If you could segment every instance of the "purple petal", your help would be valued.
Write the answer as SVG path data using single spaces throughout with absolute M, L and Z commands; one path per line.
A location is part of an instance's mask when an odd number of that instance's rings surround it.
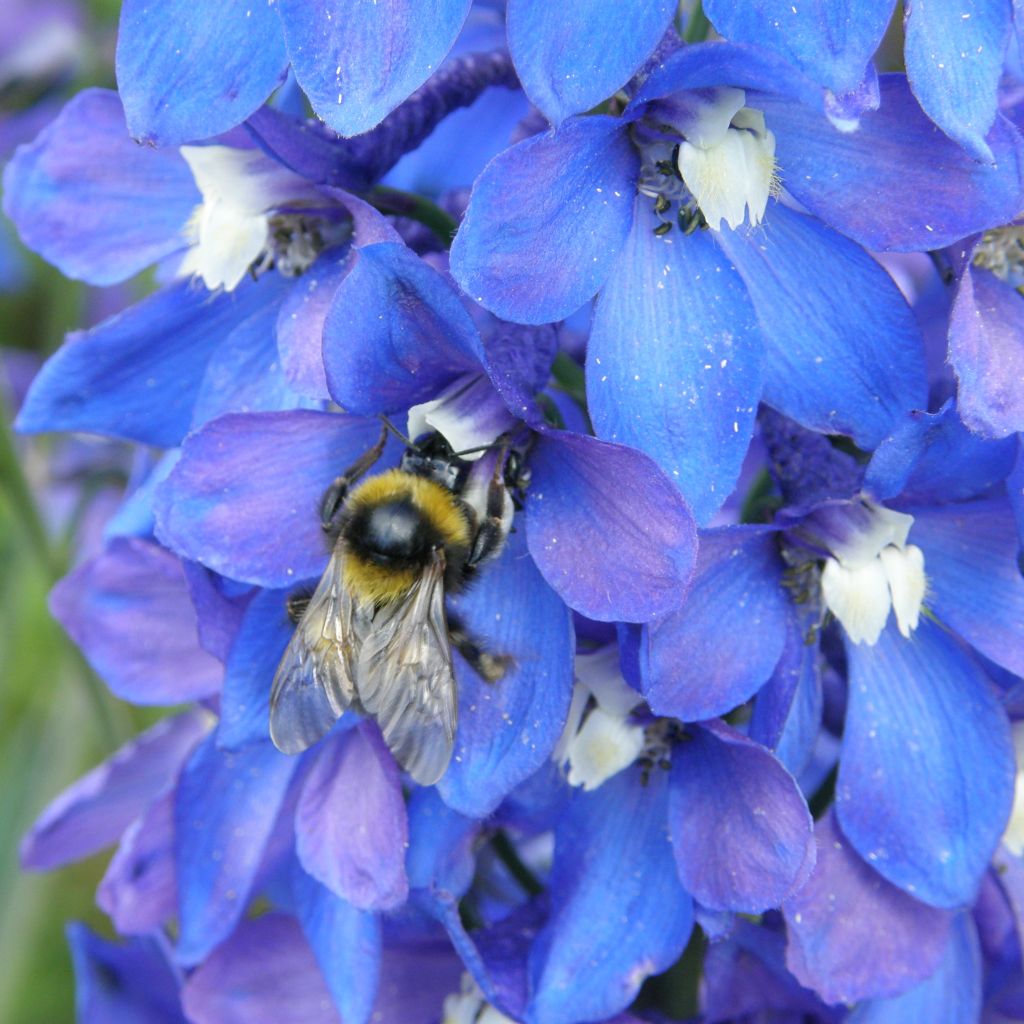
M 1018 541 L 1013 513 L 1007 502 L 999 499 L 907 510 L 916 517 L 908 539 L 923 549 L 928 587 L 927 603 L 943 624 L 955 631 L 990 659 L 1019 676 L 1024 675 L 1024 581 L 1017 563 Z
M 597 303 L 587 354 L 586 378 L 589 407 L 596 432 L 605 439 L 635 446 L 654 458 L 691 505 L 698 522 L 705 525 L 734 488 L 751 436 L 762 387 L 763 341 L 749 297 L 738 274 L 712 240 L 712 232 L 654 234 L 660 220 L 647 196 L 636 198 L 633 227 Z
M 130 538 L 113 540 L 102 554 L 75 570 L 56 585 L 50 596 L 50 610 L 83 652 L 91 665 L 118 697 L 142 704 L 175 704 L 209 696 L 221 688 L 223 665 L 199 645 L 196 618 L 180 559 L 150 541 Z
M 904 58 L 910 84 L 925 113 L 950 137 L 968 149 L 976 159 L 992 163 L 993 155 L 985 139 L 996 117 L 999 87 L 1012 21 L 1010 0 L 995 0 L 972 4 L 966 9 L 962 0 L 930 0 L 925 4 L 916 1 L 906 8 Z
M 114 944 L 92 933 L 84 924 L 73 922 L 66 927 L 75 979 L 76 1020 L 81 1024 L 104 1024 L 115 1021 L 121 1024 L 186 1024 L 179 1002 L 179 983 L 157 943 L 149 939 L 135 939 L 125 945 Z
M 510 0 L 508 11 L 508 45 L 524 88 L 531 101 L 556 125 L 569 116 L 594 107 L 625 85 L 655 48 L 671 22 L 677 6 L 664 0 L 634 5 L 626 18 L 621 11 L 595 0 L 574 0 L 553 5 L 543 0 Z
M 860 0 L 854 17 L 845 0 L 827 0 L 808 5 L 791 3 L 787 0 L 757 0 L 739 5 L 725 0 L 705 0 L 705 11 L 719 33 L 734 42 L 754 44 L 767 48 L 802 70 L 823 86 L 837 94 L 851 91 L 861 82 L 865 69 L 881 40 L 890 19 L 892 6 L 890 0 Z
M 721 715 L 747 700 L 768 681 L 784 650 L 789 604 L 780 583 L 782 568 L 772 531 L 741 527 L 702 532 L 694 584 L 683 607 L 645 626 L 640 668 L 646 697 L 654 713 L 694 721 Z
M 511 535 L 498 561 L 484 568 L 471 591 L 450 601 L 453 609 L 488 651 L 514 659 L 506 675 L 496 683 L 485 682 L 457 656 L 456 674 L 459 685 L 459 721 L 452 761 L 438 788 L 446 803 L 463 814 L 484 818 L 513 789 L 545 764 L 559 737 L 571 700 L 574 643 L 569 610 L 543 579 L 528 556 L 521 530 Z
M 294 919 L 275 912 L 261 917 L 248 919 L 191 974 L 182 992 L 182 1005 L 192 1024 L 342 1024 L 313 954 Z
M 679 882 L 666 828 L 668 778 L 656 771 L 644 787 L 638 770 L 628 770 L 615 776 L 592 793 L 577 792 L 555 833 L 555 857 L 550 884 L 551 912 L 529 955 L 532 996 L 527 1019 L 552 1024 L 605 1019 L 629 1005 L 646 976 L 665 969 L 678 958 L 687 942 L 693 923 L 692 901 Z M 643 923 L 643 927 L 624 927 L 628 922 Z
M 451 250 L 452 274 L 467 294 L 505 320 L 538 324 L 564 319 L 590 299 L 602 285 L 626 239 L 632 219 L 639 158 L 619 119 L 600 116 L 569 120 L 554 134 L 533 136 L 495 158 L 476 181 L 471 202 Z
M 17 226 L 24 243 L 69 276 L 97 285 L 115 284 L 185 247 L 184 226 L 201 199 L 188 165 L 176 150 L 157 151 L 137 146 L 129 137 L 119 99 L 114 92 L 91 88 L 76 95 L 35 141 L 18 149 L 4 173 L 4 211 Z
M 208 728 L 204 713 L 196 711 L 163 720 L 121 748 L 113 755 L 69 787 L 44 810 L 22 842 L 20 852 L 23 868 L 35 870 L 48 870 L 88 856 L 117 841 L 126 828 L 141 814 L 160 793 L 171 786 L 184 759 Z
M 148 934 L 158 929 L 175 916 L 177 909 L 177 890 L 173 851 L 173 821 L 174 793 L 167 792 L 156 800 L 147 810 L 128 827 L 115 854 L 111 860 L 96 893 L 97 904 L 109 917 L 120 934 Z
M 540 438 L 529 460 L 533 479 L 527 496 L 526 531 L 530 552 L 542 574 L 570 606 L 590 618 L 602 621 L 646 621 L 680 605 L 687 591 L 695 561 L 696 531 L 691 515 L 679 493 L 649 457 L 627 447 L 568 432 L 549 430 Z
M 379 422 L 341 415 L 303 410 L 279 413 L 231 414 L 209 423 L 185 441 L 181 460 L 156 494 L 157 535 L 169 547 L 227 577 L 267 587 L 286 587 L 321 575 L 328 555 L 318 510 L 322 495 L 331 482 L 376 442 L 380 435 Z
M 295 860 L 292 873 L 292 894 L 296 907 L 296 913 L 338 1010 L 346 1024 L 366 1024 L 370 1021 L 378 989 L 381 959 L 381 923 L 379 915 L 358 909 L 337 896 L 308 875 Z
M 797 979 L 831 1003 L 853 1002 L 870 997 L 899 994 L 930 975 L 939 964 L 950 936 L 951 916 L 917 901 L 883 879 L 859 858 L 841 832 L 831 811 L 815 825 L 818 848 L 817 864 L 807 884 L 782 907 L 790 936 L 786 962 Z
M 160 447 L 176 447 L 192 425 L 194 404 L 210 359 L 224 336 L 278 295 L 257 283 L 244 284 L 234 292 L 212 294 L 186 280 L 165 288 L 87 331 L 72 333 L 35 379 L 15 425 L 21 431 L 80 431 L 122 438 Z
M 767 750 L 717 720 L 688 731 L 688 739 L 673 748 L 668 816 L 675 858 L 683 885 L 704 907 L 755 914 L 780 904 L 806 881 L 814 865 L 815 853 L 812 819 L 795 780 Z
M 197 749 L 181 774 L 175 804 L 175 857 L 178 868 L 180 930 L 176 955 L 180 963 L 191 966 L 201 961 L 232 932 L 245 910 L 262 858 L 290 782 L 300 760 L 279 753 L 268 741 L 233 753 L 219 750 L 212 735 Z
M 838 133 L 823 115 L 809 108 L 763 95 L 756 100 L 777 140 L 776 154 L 786 189 L 813 214 L 869 249 L 905 251 L 937 249 L 975 232 L 1013 219 L 1020 207 L 1021 142 L 1016 130 L 1000 117 L 986 138 L 997 160 L 993 165 L 979 164 L 930 122 L 916 103 L 902 75 L 883 75 L 880 79 L 881 101 L 879 110 L 862 115 L 857 132 Z
M 253 592 L 243 588 L 241 593 L 222 578 L 193 562 L 184 562 L 183 567 L 191 600 L 196 613 L 199 641 L 202 647 L 225 664 L 242 622 L 247 607 L 253 596 Z M 167 478 L 165 473 L 160 480 Z
M 938 968 L 930 977 L 901 995 L 886 999 L 874 999 L 858 1004 L 848 1018 L 849 1024 L 904 1024 L 911 1021 L 926 1021 L 930 1024 L 960 1024 L 964 1022 L 981 1020 L 983 964 L 976 927 L 969 914 L 961 912 L 954 921 L 951 936 Z
M 847 433 L 863 448 L 872 449 L 892 432 L 908 411 L 927 405 L 923 341 L 910 308 L 889 275 L 864 250 L 819 222 L 775 203 L 768 214 L 764 233 L 722 232 L 718 240 L 742 276 L 759 317 L 768 352 L 765 368 L 765 401 L 808 428 L 825 433 Z M 835 287 L 836 274 L 845 282 L 842 294 Z
M 266 100 L 275 87 L 284 80 L 287 62 L 277 11 L 272 4 L 239 4 L 224 0 L 195 4 L 187 0 L 167 0 L 155 6 L 146 0 L 125 0 L 121 10 L 116 57 L 117 80 L 132 137 L 151 146 L 172 146 L 217 135 L 241 123 Z
M 986 270 L 966 265 L 951 313 L 949 331 L 949 358 L 958 378 L 958 404 L 961 417 L 969 428 L 987 437 L 1002 437 L 1024 429 L 1024 331 L 1021 327 L 1024 302 L 1016 289 Z
M 319 117 L 343 136 L 359 135 L 373 128 L 431 75 L 451 49 L 471 7 L 471 0 L 432 0 L 426 3 L 409 0 L 391 0 L 385 5 L 369 4 L 353 0 L 325 0 L 312 8 L 305 0 L 280 0 L 279 8 L 288 51 L 295 76 Z
M 953 907 L 971 902 L 1010 814 L 1016 766 L 1007 717 L 984 673 L 950 635 L 924 617 L 910 640 L 903 639 L 891 622 L 874 646 L 848 644 L 850 687 L 836 799 L 837 815 L 853 847 L 884 877 L 934 906 Z
M 383 243 L 359 248 L 352 258 L 351 268 L 336 290 L 324 323 L 323 354 L 328 386 L 334 399 L 350 413 L 370 415 L 395 412 L 436 397 L 438 392 L 458 374 L 479 369 L 483 358 L 478 332 L 453 285 L 403 244 Z
M 409 892 L 405 869 L 408 828 L 399 770 L 374 724 L 365 721 L 356 728 L 333 736 L 318 747 L 319 753 L 303 784 L 295 819 L 297 857 L 307 872 L 337 895 L 363 910 L 387 910 L 403 904 Z

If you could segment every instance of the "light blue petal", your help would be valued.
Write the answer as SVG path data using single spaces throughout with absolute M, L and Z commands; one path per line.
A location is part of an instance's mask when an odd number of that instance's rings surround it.
M 926 1021 L 930 1024 L 960 1024 L 981 1019 L 983 964 L 976 926 L 968 913 L 962 913 L 955 919 L 945 953 L 936 971 L 928 979 L 901 995 L 886 999 L 868 1000 L 855 1007 L 848 1018 L 848 1024 L 905 1024 L 912 1021 Z
M 565 0 L 554 5 L 546 0 L 509 0 L 507 18 L 508 44 L 524 89 L 531 101 L 556 125 L 568 117 L 594 107 L 625 85 L 655 48 L 669 26 L 677 5 L 669 0 L 651 0 L 622 7 L 597 0 Z
M 1005 500 L 997 499 L 934 507 L 906 508 L 915 518 L 908 539 L 923 549 L 928 587 L 926 602 L 944 625 L 956 632 L 991 660 L 1019 676 L 1024 676 L 1024 579 L 1017 564 L 1018 540 L 1012 508 Z
M 551 915 L 531 949 L 529 963 L 532 997 L 524 1019 L 530 1024 L 567 1024 L 604 1019 L 624 1009 L 636 995 L 644 978 L 673 964 L 686 945 L 693 923 L 692 900 L 680 884 L 667 832 L 668 780 L 666 773 L 655 770 L 645 787 L 636 768 L 618 774 L 591 793 L 578 791 L 555 831 L 555 856 L 550 883 Z
M 697 721 L 721 715 L 749 699 L 769 680 L 784 650 L 789 603 L 780 583 L 782 569 L 773 532 L 758 528 L 742 527 L 702 532 L 696 576 L 683 608 L 645 626 L 640 660 L 644 693 L 653 712 L 687 721 Z
M 151 146 L 172 146 L 217 135 L 241 123 L 267 99 L 274 88 L 284 81 L 287 62 L 276 6 L 268 3 L 238 3 L 233 0 L 205 0 L 200 5 L 187 0 L 165 0 L 157 5 L 145 0 L 125 0 L 121 10 L 116 59 L 118 87 L 123 103 L 131 136 Z
M 711 232 L 653 234 L 659 222 L 649 198 L 637 197 L 632 231 L 598 300 L 588 348 L 586 370 L 588 405 L 596 432 L 604 438 L 637 447 L 651 455 L 683 493 L 700 524 L 706 524 L 733 490 L 750 440 L 762 385 L 763 342 L 746 289 L 734 269 L 712 241 Z
M 838 818 L 852 845 L 876 871 L 917 898 L 936 907 L 957 907 L 971 902 L 1008 819 L 1013 796 L 1015 761 L 1007 717 L 984 674 L 952 637 L 924 617 L 909 641 L 900 636 L 891 620 L 875 646 L 847 644 L 850 685 L 836 800 Z
M 913 314 L 893 280 L 864 249 L 815 220 L 773 202 L 761 231 L 724 231 L 717 237 L 743 279 L 757 312 L 766 347 L 764 400 L 811 430 L 850 435 L 861 448 L 872 449 L 888 436 L 910 410 L 924 408 L 927 400 L 923 342 Z
M 276 301 L 276 292 L 257 283 L 247 284 L 232 293 L 212 294 L 188 281 L 178 281 L 88 331 L 72 333 L 35 379 L 15 424 L 21 432 L 80 431 L 127 439 L 160 447 L 175 447 L 190 429 L 195 401 L 210 359 L 225 335 L 270 301 Z
M 198 748 L 183 770 L 178 786 L 175 813 L 175 850 L 178 869 L 180 928 L 176 958 L 184 965 L 195 965 L 230 934 L 245 911 L 265 849 L 287 789 L 300 759 L 281 754 L 270 742 L 255 744 L 235 753 L 219 750 L 212 735 Z
M 369 1024 L 378 990 L 381 956 L 381 927 L 379 915 L 358 909 L 334 894 L 310 876 L 295 861 L 291 877 L 291 887 L 296 913 L 338 1010 L 346 1024 Z
M 97 88 L 79 92 L 33 142 L 19 148 L 4 171 L 4 212 L 15 223 L 24 243 L 69 276 L 97 285 L 115 284 L 185 247 L 184 227 L 201 198 L 188 165 L 176 150 L 159 151 L 138 146 L 128 135 L 120 100 L 115 93 Z
M 453 45 L 469 11 L 472 0 L 390 0 L 385 4 L 355 0 L 278 0 L 281 20 L 294 74 L 319 117 L 344 137 L 369 131 L 425 81 L 437 69 Z
M 1007 0 L 916 0 L 906 6 L 904 60 L 911 86 L 924 111 L 947 135 L 967 148 L 976 159 L 991 162 L 994 156 L 985 140 L 997 114 L 999 84 L 1011 28 L 1011 2 Z
M 783 186 L 810 212 L 870 250 L 935 250 L 980 230 L 1012 220 L 1020 210 L 1022 143 L 1018 132 L 1000 116 L 985 139 L 995 155 L 995 165 L 979 163 L 929 121 L 916 102 L 903 76 L 889 74 L 880 77 L 880 108 L 862 116 L 856 132 L 838 132 L 823 115 L 808 107 L 763 95 L 756 102 L 765 114 L 767 127 L 776 134 L 776 155 Z
M 465 292 L 501 318 L 517 322 L 540 324 L 564 319 L 593 297 L 606 278 L 629 233 L 640 160 L 619 118 L 595 116 L 567 121 L 556 133 L 533 136 L 496 157 L 476 181 L 470 204 L 451 250 L 451 272 Z
M 866 67 L 880 42 L 891 17 L 893 0 L 858 0 L 855 11 L 848 0 L 821 0 L 811 4 L 793 3 L 788 0 L 748 0 L 742 4 L 730 0 L 705 0 L 705 12 L 720 34 L 733 42 L 752 43 L 770 49 L 837 94 L 853 90 L 862 80 Z
M 495 683 L 485 682 L 456 656 L 456 674 L 459 684 L 459 719 L 453 758 L 438 788 L 447 805 L 463 814 L 482 818 L 495 809 L 505 795 L 545 763 L 559 738 L 571 698 L 574 644 L 569 610 L 543 580 L 527 553 L 522 531 L 512 534 L 499 560 L 485 567 L 470 593 L 452 599 L 451 605 L 469 629 L 493 655 L 510 655 L 514 662 L 504 678 Z

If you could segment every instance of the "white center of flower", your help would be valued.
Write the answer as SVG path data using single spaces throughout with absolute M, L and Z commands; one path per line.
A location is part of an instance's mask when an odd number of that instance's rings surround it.
M 570 784 L 591 791 L 641 757 L 645 744 L 645 729 L 630 720 L 630 713 L 643 699 L 624 680 L 619 669 L 617 651 L 614 647 L 601 653 L 576 657 L 577 679 L 565 729 L 553 755 L 554 759 L 568 770 L 567 779 Z
M 515 1024 L 512 1020 L 486 1002 L 480 990 L 470 975 L 467 973 L 462 976 L 461 992 L 451 994 L 444 999 L 442 1024 Z
M 1017 766 L 1013 805 L 1010 818 L 1003 836 L 1002 841 L 1011 854 L 1017 857 L 1024 855 L 1024 722 L 1017 721 L 1012 727 Z
M 779 186 L 775 161 L 775 137 L 766 127 L 763 112 L 745 106 L 745 92 L 739 89 L 723 88 L 711 91 L 709 98 L 694 106 L 690 113 L 690 122 L 685 128 L 685 139 L 678 148 L 676 162 L 679 173 L 711 228 L 720 231 L 723 219 L 731 230 L 738 228 L 747 216 L 751 226 L 757 226 L 763 218 L 769 197 L 777 192 Z
M 826 605 L 842 625 L 853 642 L 874 645 L 885 626 L 890 610 L 894 611 L 899 631 L 907 639 L 917 626 L 927 584 L 924 568 L 924 555 L 919 547 L 905 542 L 914 517 L 878 506 L 866 505 L 868 517 L 865 527 L 832 546 L 833 556 L 826 560 L 821 578 L 822 594 Z
M 209 289 L 234 290 L 251 266 L 272 248 L 271 221 L 274 211 L 283 206 L 300 206 L 316 201 L 318 194 L 310 182 L 279 164 L 260 150 L 213 146 L 182 146 L 180 151 L 190 168 L 203 200 L 195 210 L 185 230 L 190 246 L 179 269 L 182 275 L 199 275 Z

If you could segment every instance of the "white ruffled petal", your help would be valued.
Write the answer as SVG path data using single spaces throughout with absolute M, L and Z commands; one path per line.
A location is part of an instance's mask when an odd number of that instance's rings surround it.
M 882 563 L 876 559 L 862 566 L 852 569 L 831 558 L 826 560 L 821 579 L 822 593 L 827 606 L 843 626 L 850 639 L 855 643 L 876 644 L 888 617 L 891 605 L 889 586 Z
M 892 599 L 892 605 L 901 634 L 907 638 L 918 625 L 921 606 L 926 592 L 926 581 L 923 552 L 916 545 L 909 545 L 902 549 L 891 546 L 883 549 L 879 556 L 885 571 Z

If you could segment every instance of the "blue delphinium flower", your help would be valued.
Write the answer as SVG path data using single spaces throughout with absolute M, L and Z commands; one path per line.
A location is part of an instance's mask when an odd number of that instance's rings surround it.
M 1020 206 L 1019 136 L 1002 117 L 989 133 L 1000 158 L 995 168 L 978 164 L 925 120 L 901 75 L 883 80 L 884 104 L 852 134 L 840 134 L 821 112 L 821 91 L 793 67 L 749 45 L 711 43 L 681 48 L 650 70 L 619 117 L 600 115 L 567 118 L 551 133 L 536 135 L 497 157 L 480 177 L 452 250 L 453 274 L 470 296 L 507 319 L 534 323 L 565 317 L 598 293 L 587 357 L 588 406 L 598 434 L 646 449 L 677 482 L 701 521 L 706 523 L 735 485 L 760 397 L 815 430 L 848 432 L 867 450 L 876 446 L 925 397 L 920 339 L 904 300 L 863 248 L 931 248 Z M 782 184 L 789 198 L 772 202 Z

